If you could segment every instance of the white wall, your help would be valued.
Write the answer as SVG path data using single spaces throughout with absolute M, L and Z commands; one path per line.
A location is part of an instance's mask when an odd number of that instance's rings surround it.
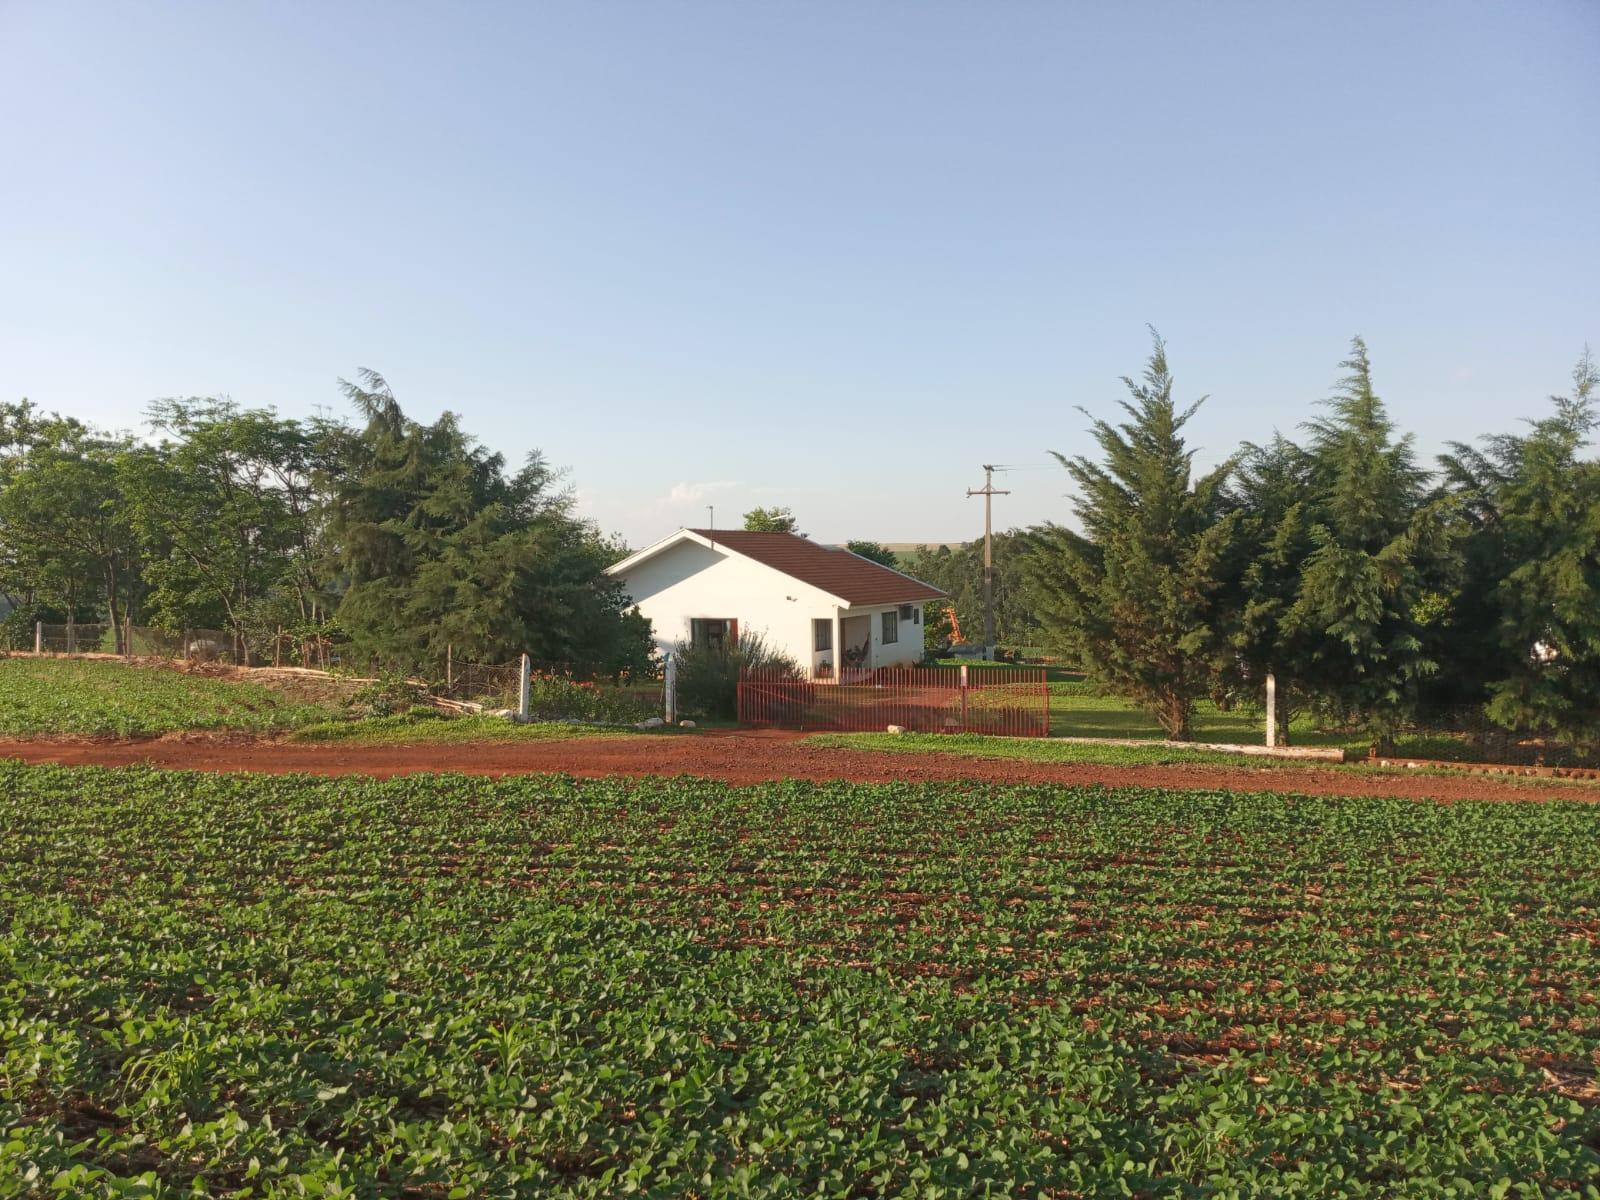
M 737 619 L 740 633 L 758 632 L 772 646 L 815 672 L 818 665 L 837 662 L 838 638 L 830 651 L 814 652 L 812 620 L 833 620 L 837 607 L 835 599 L 815 588 L 737 554 L 686 539 L 629 569 L 621 578 L 627 593 L 651 622 L 656 648 L 664 653 L 689 639 L 691 618 Z M 870 619 L 873 667 L 913 665 L 922 657 L 923 628 L 912 620 L 901 620 L 897 643 L 883 643 L 882 613 L 899 610 L 899 604 L 837 609 L 846 619 L 864 615 Z
M 870 613 L 872 644 L 870 665 L 874 668 L 912 666 L 921 660 L 923 653 L 923 625 L 916 623 L 916 614 L 920 614 L 922 603 L 912 604 L 913 618 L 898 620 L 898 637 L 896 643 L 886 644 L 883 640 L 883 628 L 882 615 L 886 612 L 899 612 L 901 605 L 884 605 L 845 610 L 848 616 L 855 616 L 859 613 Z
M 622 578 L 626 590 L 652 624 L 656 647 L 664 653 L 689 638 L 691 618 L 737 619 L 741 634 L 759 632 L 769 645 L 788 654 L 803 665 L 813 661 L 811 619 L 833 617 L 833 601 L 814 588 L 731 552 L 711 549 L 687 539 L 632 567 Z

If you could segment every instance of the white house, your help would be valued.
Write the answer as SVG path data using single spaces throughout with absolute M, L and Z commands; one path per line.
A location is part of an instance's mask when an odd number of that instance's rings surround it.
M 678 643 L 707 644 L 738 637 L 741 632 L 758 632 L 770 647 L 789 654 L 815 677 L 837 677 L 841 650 L 846 671 L 915 665 L 923 654 L 922 603 L 944 596 L 938 589 L 846 550 L 817 543 L 794 534 L 683 529 L 608 568 L 651 622 L 658 650 L 671 651 Z

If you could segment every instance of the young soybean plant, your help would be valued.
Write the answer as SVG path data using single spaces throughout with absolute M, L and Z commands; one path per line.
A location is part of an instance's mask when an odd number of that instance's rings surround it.
M 0 861 L 2 1050 L 0 1194 L 300 1196 L 920 1195 L 1365 1196 L 1595 1195 L 1600 1163 L 1593 1055 L 1600 1040 L 1598 807 L 1581 804 L 1452 804 L 1140 790 L 781 784 L 739 789 L 708 782 L 410 777 L 386 782 L 0 766 L 0 821 L 12 844 Z

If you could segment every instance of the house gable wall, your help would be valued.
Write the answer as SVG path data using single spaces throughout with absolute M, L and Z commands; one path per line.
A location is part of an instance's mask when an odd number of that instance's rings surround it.
M 665 653 L 689 637 L 689 621 L 696 618 L 730 618 L 738 620 L 741 634 L 760 633 L 771 647 L 788 654 L 803 666 L 812 662 L 811 620 L 832 617 L 837 602 L 810 586 L 742 556 L 716 550 L 687 539 L 632 566 L 621 576 L 627 592 L 651 623 L 656 648 Z

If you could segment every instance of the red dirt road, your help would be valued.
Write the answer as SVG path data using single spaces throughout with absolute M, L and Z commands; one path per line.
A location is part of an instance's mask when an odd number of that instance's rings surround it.
M 686 735 L 602 737 L 470 745 L 328 746 L 194 735 L 145 740 L 48 741 L 0 741 L 0 756 L 32 763 L 115 766 L 144 765 L 174 769 L 387 777 L 418 772 L 453 772 L 499 776 L 553 771 L 584 777 L 688 774 L 739 783 L 792 779 L 882 782 L 965 780 L 996 784 L 1059 784 L 1275 791 L 1348 796 L 1377 795 L 1423 799 L 1600 800 L 1600 789 L 1484 776 L 1369 774 L 1306 767 L 1118 766 L 1037 763 L 930 753 L 899 753 L 828 749 L 805 745 L 793 733 L 738 731 Z

